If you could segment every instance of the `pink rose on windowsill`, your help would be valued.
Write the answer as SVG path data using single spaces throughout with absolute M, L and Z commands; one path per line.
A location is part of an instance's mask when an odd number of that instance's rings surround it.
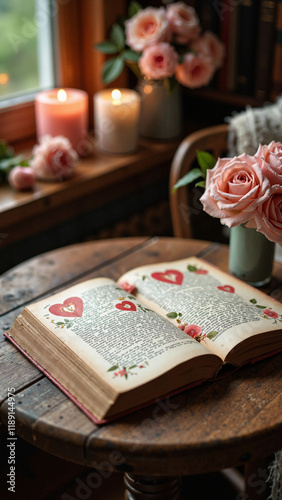
M 178 82 L 183 85 L 190 88 L 196 88 L 201 87 L 207 85 L 210 81 L 214 73 L 214 67 L 211 58 L 205 56 L 200 54 L 196 55 L 192 53 L 188 53 L 184 56 L 184 60 L 182 64 L 178 64 L 175 75 Z
M 221 222 L 229 227 L 233 227 L 245 223 L 254 217 L 256 209 L 270 197 L 272 190 L 269 180 L 263 174 L 256 158 L 243 154 L 237 157 L 219 159 L 213 169 L 207 171 L 206 184 L 206 188 L 204 193 L 200 199 L 206 212 L 211 216 L 220 218 Z
M 182 2 L 176 2 L 178 3 L 171 4 L 167 6 L 167 17 L 170 23 L 171 29 L 177 43 L 182 44 L 186 44 L 195 39 L 199 34 L 201 30 L 198 17 L 194 9 L 188 6 Z
M 171 45 L 165 42 L 156 43 L 145 48 L 140 59 L 139 60 L 138 64 L 142 74 L 145 74 L 148 78 L 155 79 L 160 79 L 173 76 L 178 62 L 178 56 L 177 54 Z
M 17 166 L 16 165 L 11 171 L 8 177 L 8 181 L 11 187 L 16 190 L 28 190 L 34 187 L 36 180 L 36 175 L 33 169 L 29 167 Z
M 62 136 L 53 137 L 46 135 L 40 139 L 40 144 L 35 146 L 32 151 L 33 155 L 33 159 L 31 160 L 30 165 L 33 169 L 38 179 L 50 181 L 62 181 L 72 176 L 78 157 L 77 153 L 74 150 L 69 140 Z
M 269 180 L 272 185 L 277 184 L 282 184 L 282 143 L 273 141 L 268 145 L 262 145 L 260 144 L 255 156 L 261 164 L 261 168 L 263 173 Z
M 141 51 L 147 46 L 155 42 L 170 41 L 171 35 L 169 23 L 166 14 L 165 9 L 162 7 L 158 9 L 156 8 L 148 7 L 143 10 L 141 10 L 134 16 L 132 18 L 125 21 L 125 25 L 126 43 L 132 50 Z

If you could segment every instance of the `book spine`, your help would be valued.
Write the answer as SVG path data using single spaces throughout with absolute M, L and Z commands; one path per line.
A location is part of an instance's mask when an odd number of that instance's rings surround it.
M 215 34 L 220 35 L 220 25 L 221 11 L 221 7 L 217 6 L 222 2 L 212 2 L 209 0 L 196 0 L 195 4 L 195 8 L 200 20 L 201 26 L 203 31 L 207 31 L 207 30 L 211 31 Z
M 243 0 L 239 6 L 238 39 L 238 54 L 237 77 L 236 79 L 237 83 L 236 90 L 239 94 L 246 95 L 253 95 L 254 89 L 254 76 L 256 52 L 257 32 L 258 10 L 259 4 L 258 0 Z
M 225 48 L 225 58 L 223 64 L 218 73 L 217 88 L 224 91 L 227 90 L 228 80 L 228 69 L 230 62 L 230 49 L 231 51 L 229 35 L 230 31 L 231 16 L 230 9 L 225 10 L 223 5 L 222 7 L 221 13 L 220 34 L 220 38 Z
M 222 2 L 220 1 L 211 2 L 210 0 L 196 0 L 195 9 L 198 15 L 201 24 L 202 32 L 209 31 L 216 35 L 220 37 L 221 13 L 221 6 Z M 209 88 L 216 88 L 217 86 L 218 72 L 213 77 L 209 84 Z
M 235 91 L 236 81 L 237 52 L 238 42 L 238 14 L 239 10 L 238 5 L 233 6 L 223 3 L 221 13 L 221 20 L 220 37 L 225 47 L 226 54 L 222 68 L 219 70 L 218 83 L 218 87 L 220 90 Z
M 239 9 L 238 5 L 234 7 L 230 15 L 231 19 L 230 20 L 229 43 L 229 51 L 227 56 L 229 59 L 228 69 L 227 76 L 227 91 L 234 91 L 236 87 L 236 78 L 237 74 L 236 73 L 238 54 L 238 42 L 239 32 L 238 27 L 239 13 Z
M 254 93 L 255 97 L 261 100 L 265 100 L 269 98 L 272 75 L 272 68 L 274 45 L 274 41 L 275 25 L 277 4 L 276 0 L 262 0 L 260 6 L 258 24 L 257 51 L 256 61 L 255 84 L 255 89 Z
M 282 0 L 279 0 L 277 6 L 276 19 L 275 34 L 274 45 L 273 68 L 272 76 L 271 93 L 271 99 L 274 100 L 282 93 Z

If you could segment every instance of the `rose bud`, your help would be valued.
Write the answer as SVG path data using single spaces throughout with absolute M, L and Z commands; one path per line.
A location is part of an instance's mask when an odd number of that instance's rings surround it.
M 8 177 L 8 181 L 11 187 L 17 190 L 27 190 L 32 188 L 35 184 L 36 179 L 36 175 L 33 169 L 29 167 L 15 166 L 11 171 Z

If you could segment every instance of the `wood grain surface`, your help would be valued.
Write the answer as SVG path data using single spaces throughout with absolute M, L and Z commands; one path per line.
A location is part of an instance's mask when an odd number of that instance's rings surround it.
M 7 387 L 15 387 L 16 429 L 18 435 L 45 451 L 76 463 L 99 467 L 110 462 L 115 470 L 131 473 L 177 476 L 212 471 L 240 464 L 247 464 L 271 454 L 282 447 L 282 425 L 281 408 L 282 398 L 281 355 L 263 360 L 256 364 L 239 369 L 235 374 L 214 382 L 208 382 L 203 385 L 162 401 L 156 400 L 155 404 L 102 427 L 95 426 L 63 393 L 44 376 L 1 335 L 0 339 L 1 357 L 0 415 L 2 424 L 7 425 Z M 178 259 L 196 255 L 226 270 L 228 265 L 228 247 L 201 241 L 158 237 L 152 238 L 134 238 L 94 242 L 68 247 L 36 257 L 4 274 L 0 279 L 0 332 L 8 330 L 25 305 L 73 284 L 92 277 L 105 276 L 116 279 L 123 273 L 136 266 Z M 270 284 L 263 290 L 282 302 L 282 265 L 275 264 L 274 276 Z

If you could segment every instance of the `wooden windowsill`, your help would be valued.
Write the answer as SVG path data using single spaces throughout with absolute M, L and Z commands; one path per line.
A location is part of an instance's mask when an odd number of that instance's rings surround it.
M 164 142 L 158 142 L 141 139 L 137 151 L 131 154 L 123 155 L 111 155 L 99 153 L 93 149 L 93 153 L 79 161 L 72 179 L 61 182 L 37 182 L 33 191 L 19 192 L 12 190 L 8 184 L 0 186 L 0 246 L 3 248 L 20 240 L 71 218 L 80 213 L 89 211 L 96 207 L 101 206 L 124 197 L 130 192 L 132 193 L 168 177 L 172 158 L 180 141 Z

